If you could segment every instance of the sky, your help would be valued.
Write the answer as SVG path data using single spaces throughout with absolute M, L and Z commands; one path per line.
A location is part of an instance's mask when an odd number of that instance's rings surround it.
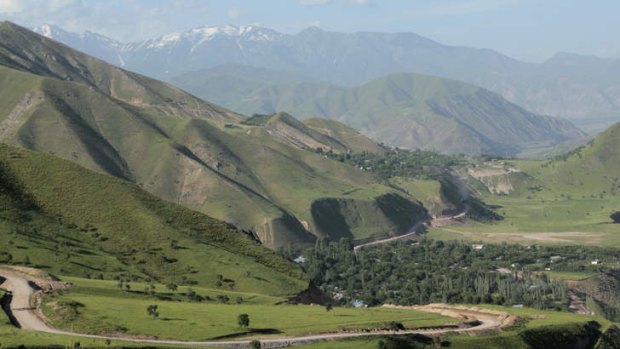
M 620 58 L 620 1 L 616 0 L 175 0 L 0 0 L 0 19 L 7 20 L 29 27 L 46 23 L 54 24 L 73 32 L 93 31 L 123 42 L 137 41 L 205 25 L 258 25 L 274 29 L 284 33 L 295 33 L 309 26 L 317 26 L 325 30 L 344 32 L 368 31 L 385 32 L 413 32 L 445 44 L 493 49 L 518 59 L 533 62 L 544 61 L 557 52 L 568 52 Z

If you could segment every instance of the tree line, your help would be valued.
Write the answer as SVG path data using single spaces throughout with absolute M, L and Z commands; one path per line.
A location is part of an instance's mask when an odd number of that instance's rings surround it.
M 594 272 L 618 266 L 620 256 L 614 248 L 595 248 L 576 246 L 526 246 L 502 244 L 485 245 L 454 241 L 445 242 L 424 238 L 419 241 L 403 241 L 367 247 L 354 252 L 348 238 L 336 242 L 318 240 L 315 247 L 305 252 L 305 268 L 314 282 L 341 305 L 347 305 L 363 303 L 370 306 L 386 303 L 405 305 L 439 302 L 454 303 L 518 305 L 542 309 L 565 309 L 569 302 L 567 286 L 560 280 L 555 280 L 548 275 L 548 271 L 581 272 Z M 604 261 L 600 264 L 592 265 L 592 260 Z

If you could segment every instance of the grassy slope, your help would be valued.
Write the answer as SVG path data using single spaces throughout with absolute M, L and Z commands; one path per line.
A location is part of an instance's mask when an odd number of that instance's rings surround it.
M 494 349 L 513 348 L 538 348 L 534 345 L 530 346 L 519 336 L 522 331 L 552 329 L 548 334 L 557 335 L 561 338 L 565 337 L 569 334 L 580 332 L 574 326 L 583 324 L 593 319 L 603 325 L 603 332 L 611 323 L 603 318 L 574 314 L 567 312 L 544 311 L 531 309 L 519 309 L 496 306 L 484 306 L 484 308 L 490 308 L 514 314 L 526 320 L 524 324 L 507 328 L 504 332 L 497 334 L 479 335 L 475 336 L 453 335 L 443 336 L 444 340 L 450 342 L 449 348 L 465 349 L 474 348 Z M 302 346 L 302 348 L 315 349 L 368 348 L 376 348 L 380 338 L 317 343 L 312 345 Z
M 127 328 L 127 333 L 137 335 L 154 335 L 160 338 L 171 338 L 191 340 L 207 340 L 226 335 L 241 336 L 249 331 L 258 331 L 262 329 L 274 329 L 286 335 L 300 335 L 344 328 L 354 328 L 374 326 L 380 326 L 389 321 L 399 321 L 408 326 L 424 326 L 452 322 L 453 319 L 421 312 L 375 308 L 368 309 L 338 308 L 328 313 L 322 306 L 290 305 L 276 305 L 281 299 L 215 289 L 193 288 L 196 293 L 214 299 L 201 303 L 190 303 L 184 295 L 188 290 L 182 287 L 174 293 L 164 289 L 162 285 L 155 286 L 159 296 L 173 298 L 169 300 L 163 300 L 142 294 L 145 284 L 132 283 L 132 292 L 118 290 L 114 282 L 90 280 L 72 278 L 68 279 L 76 286 L 62 296 L 46 298 L 46 311 L 59 326 L 85 332 L 96 333 L 103 331 L 113 331 L 119 326 Z M 84 305 L 78 308 L 79 315 L 70 320 L 66 317 L 54 316 L 54 304 L 76 301 Z M 248 313 L 251 321 L 249 329 L 239 328 L 236 321 L 237 314 Z M 152 320 L 145 310 L 150 303 L 159 305 L 160 319 Z M 218 294 L 226 294 L 231 299 L 230 304 L 221 304 L 213 298 Z M 243 299 L 243 304 L 236 304 L 235 300 L 240 295 Z
M 4 45 L 0 50 L 0 84 L 11 87 L 0 90 L 0 141 L 53 154 L 91 169 L 131 180 L 150 192 L 164 199 L 198 210 L 246 229 L 254 229 L 265 243 L 272 247 L 312 243 L 314 237 L 305 230 L 299 220 L 308 220 L 311 203 L 318 198 L 339 197 L 348 192 L 364 192 L 358 196 L 366 200 L 392 191 L 388 188 L 377 184 L 373 178 L 345 165 L 296 148 L 272 136 L 265 130 L 249 130 L 225 127 L 241 120 L 241 116 L 202 101 L 171 86 L 109 65 L 9 23 L 3 23 L 0 28 Z M 366 217 L 370 221 L 376 217 Z
M 428 209 L 430 214 L 439 214 L 444 210 L 454 208 L 454 206 L 445 198 L 441 194 L 441 183 L 436 180 L 429 180 L 408 178 L 398 177 L 390 178 L 390 183 L 397 188 L 406 193 L 415 193 L 415 196 L 423 203 L 424 207 Z
M 505 220 L 496 224 L 454 228 L 468 233 L 463 235 L 456 235 L 452 232 L 440 231 L 432 232 L 437 237 L 447 238 L 462 237 L 484 240 L 520 241 L 526 243 L 563 243 L 620 246 L 620 226 L 612 224 L 609 215 L 620 207 L 620 151 L 620 124 L 617 124 L 598 136 L 588 145 L 563 159 L 546 162 L 536 161 L 509 161 L 515 166 L 526 173 L 509 174 L 508 178 L 515 188 L 511 194 L 504 196 L 491 195 L 487 192 L 481 191 L 486 202 L 501 206 L 498 211 L 505 216 Z M 542 237 L 527 234 L 534 232 L 572 232 L 576 234 L 548 234 Z
M 353 129 L 341 123 L 334 120 L 316 118 L 304 119 L 303 123 L 313 129 L 326 134 L 337 139 L 342 143 L 346 145 L 347 148 L 355 152 L 362 152 L 364 151 L 372 153 L 383 153 L 384 149 L 380 147 L 377 143 Z
M 0 222 L 2 241 L 10 241 L 0 249 L 11 254 L 14 262 L 22 262 L 28 257 L 30 263 L 54 273 L 110 277 L 122 274 L 178 282 L 185 276 L 203 285 L 213 283 L 217 273 L 235 281 L 237 289 L 269 294 L 289 294 L 304 288 L 300 270 L 257 243 L 233 227 L 182 207 L 164 202 L 125 181 L 89 171 L 70 162 L 22 149 L 0 146 L 0 163 L 4 180 L 2 187 L 3 218 Z M 176 249 L 171 246 L 171 240 L 176 240 L 181 248 Z
M 345 144 L 341 142 L 336 138 L 308 127 L 303 123 L 290 115 L 285 113 L 276 113 L 267 118 L 263 115 L 255 116 L 242 123 L 247 124 L 257 123 L 257 126 L 262 126 L 273 136 L 296 147 L 304 149 L 313 149 L 320 148 L 326 151 L 331 150 L 337 153 L 345 153 L 348 149 Z

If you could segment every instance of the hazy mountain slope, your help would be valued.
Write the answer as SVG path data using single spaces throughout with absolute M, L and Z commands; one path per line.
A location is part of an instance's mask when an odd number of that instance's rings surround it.
M 347 33 L 328 32 L 317 28 L 310 28 L 293 35 L 285 35 L 266 28 L 225 26 L 196 28 L 183 33 L 174 33 L 140 43 L 123 44 L 89 33 L 78 35 L 64 32 L 58 28 L 40 27 L 39 32 L 116 64 L 153 76 L 169 79 L 180 74 L 232 63 L 249 65 L 293 72 L 340 85 L 358 85 L 389 74 L 411 72 L 440 76 L 465 81 L 499 93 L 510 101 L 536 113 L 567 118 L 588 129 L 601 129 L 620 119 L 620 61 L 568 54 L 559 54 L 545 62 L 538 64 L 521 62 L 490 50 L 444 45 L 412 33 L 373 33 L 369 32 Z
M 346 193 L 355 192 L 347 197 L 354 200 L 372 200 L 392 192 L 390 188 L 377 184 L 373 177 L 356 169 L 297 148 L 270 135 L 265 129 L 253 130 L 242 125 L 232 126 L 244 117 L 203 101 L 166 84 L 109 65 L 9 23 L 0 24 L 0 85 L 12 87 L 0 89 L 0 141 L 50 153 L 95 170 L 131 180 L 157 196 L 255 231 L 266 245 L 273 247 L 313 243 L 315 236 L 307 231 L 312 226 L 311 203 L 320 198 L 341 197 Z
M 542 173 L 549 185 L 568 186 L 575 190 L 581 190 L 589 195 L 617 195 L 620 191 L 620 123 L 617 123 L 600 134 L 585 146 L 577 149 L 563 157 L 546 164 Z
M 0 237 L 4 242 L 0 248 L 0 258 L 6 262 L 9 254 L 13 262 L 27 261 L 33 265 L 57 273 L 110 278 L 114 276 L 153 278 L 166 282 L 183 283 L 182 279 L 191 280 L 210 287 L 218 273 L 236 281 L 236 288 L 259 293 L 287 294 L 303 288 L 300 271 L 295 266 L 259 244 L 248 235 L 227 224 L 190 210 L 158 199 L 126 181 L 90 171 L 70 162 L 44 154 L 0 144 Z M 252 271 L 252 278 L 245 275 L 248 270 Z
M 327 95 L 341 90 L 340 87 L 288 72 L 279 70 L 231 64 L 184 74 L 171 80 L 173 84 L 202 98 L 206 98 L 219 104 L 246 115 L 259 114 L 272 114 L 282 110 L 291 111 L 292 106 L 311 104 L 317 96 Z
M 524 146 L 535 143 L 556 144 L 568 140 L 581 138 L 585 135 L 565 120 L 535 115 L 507 101 L 498 95 L 478 87 L 451 80 L 414 74 L 399 74 L 377 79 L 358 87 L 344 88 L 318 82 L 304 82 L 291 75 L 287 81 L 262 84 L 254 76 L 264 75 L 262 68 L 252 75 L 250 67 L 227 67 L 195 74 L 198 84 L 185 85 L 179 80 L 180 86 L 199 96 L 213 100 L 234 110 L 245 111 L 253 109 L 257 112 L 287 111 L 299 117 L 320 117 L 337 120 L 353 127 L 374 139 L 394 146 L 431 149 L 455 153 L 461 152 L 512 155 L 519 153 Z M 227 86 L 225 96 L 218 87 L 223 85 Z

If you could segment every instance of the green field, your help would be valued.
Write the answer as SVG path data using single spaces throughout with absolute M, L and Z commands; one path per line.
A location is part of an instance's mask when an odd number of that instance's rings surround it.
M 594 320 L 602 325 L 601 331 L 605 330 L 612 324 L 601 317 L 578 315 L 568 312 L 546 311 L 526 308 L 522 309 L 508 307 L 487 305 L 476 305 L 477 307 L 505 312 L 516 315 L 525 320 L 521 323 L 507 328 L 502 333 L 484 334 L 470 336 L 451 334 L 442 336 L 442 340 L 449 342 L 449 348 L 466 349 L 504 349 L 508 348 L 513 349 L 529 349 L 533 347 L 524 342 L 520 336 L 521 332 L 529 330 L 537 330 L 550 327 L 559 329 L 557 333 L 561 337 L 571 332 L 568 328 Z M 301 347 L 311 349 L 342 349 L 347 348 L 376 349 L 381 338 L 369 338 L 365 339 L 346 340 L 333 342 L 322 342 Z
M 583 244 L 614 247 L 620 247 L 620 225 L 611 223 L 610 214 L 620 209 L 620 170 L 619 161 L 620 125 L 616 125 L 598 137 L 586 147 L 556 160 L 536 161 L 514 160 L 506 161 L 504 165 L 523 171 L 515 173 L 504 174 L 480 181 L 470 178 L 470 182 L 476 190 L 478 196 L 488 204 L 496 207 L 496 212 L 503 216 L 504 220 L 488 224 L 471 223 L 464 225 L 430 230 L 430 236 L 439 239 L 466 239 L 491 242 L 499 242 L 503 241 L 527 244 Z M 514 189 L 508 194 L 492 194 L 484 187 L 500 181 L 511 185 Z
M 144 294 L 145 284 L 131 283 L 131 292 L 118 290 L 115 282 L 66 278 L 76 285 L 62 296 L 44 298 L 44 312 L 52 319 L 55 326 L 84 333 L 119 332 L 130 335 L 155 336 L 162 339 L 211 340 L 226 336 L 232 338 L 271 333 L 278 335 L 302 335 L 348 328 L 379 327 L 390 321 L 398 321 L 409 327 L 426 326 L 455 322 L 454 319 L 416 311 L 376 308 L 361 309 L 349 308 L 335 308 L 328 313 L 323 306 L 293 305 L 280 304 L 284 299 L 245 293 L 240 293 L 215 289 L 193 288 L 197 294 L 212 299 L 200 303 L 187 301 L 187 288 L 183 287 L 175 292 L 167 291 L 163 285 L 156 285 L 156 297 Z M 243 313 L 249 314 L 251 322 L 248 330 L 237 326 L 236 316 Z M 160 316 L 156 319 L 149 317 L 146 310 L 150 304 L 158 304 Z M 223 293 L 229 297 L 229 304 L 222 304 L 214 298 Z M 242 304 L 236 304 L 236 297 L 242 297 Z M 73 310 L 70 304 L 78 304 Z

